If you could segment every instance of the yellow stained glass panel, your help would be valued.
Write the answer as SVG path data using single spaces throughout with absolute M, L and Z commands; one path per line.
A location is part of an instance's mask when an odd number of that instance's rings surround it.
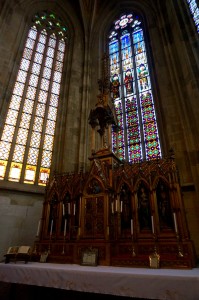
M 22 166 L 23 165 L 18 163 L 12 162 L 11 165 L 9 176 L 8 180 L 9 179 L 11 181 L 13 181 L 18 182 L 20 179 L 21 172 Z

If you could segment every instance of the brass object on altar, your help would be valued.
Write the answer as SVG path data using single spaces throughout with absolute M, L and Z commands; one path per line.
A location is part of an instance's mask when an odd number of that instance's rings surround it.
M 160 255 L 156 253 L 152 253 L 154 254 L 149 255 L 149 262 L 150 268 L 156 269 L 160 268 Z
M 88 266 L 96 266 L 97 264 L 98 254 L 98 250 L 93 248 L 89 248 L 91 249 L 87 249 L 83 251 L 82 250 L 81 257 L 81 265 Z
M 45 263 L 47 259 L 48 255 L 48 252 L 46 251 L 42 253 L 41 252 L 40 261 L 41 263 Z

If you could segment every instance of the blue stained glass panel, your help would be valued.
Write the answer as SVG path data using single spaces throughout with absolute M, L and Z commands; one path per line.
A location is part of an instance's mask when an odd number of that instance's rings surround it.
M 133 33 L 133 43 L 135 44 L 142 41 L 143 39 L 143 31 L 141 30 L 138 31 Z
M 129 34 L 127 35 L 122 36 L 121 41 L 121 48 L 123 49 L 130 46 L 131 42 L 130 39 L 130 35 Z
M 109 44 L 109 53 L 111 54 L 116 52 L 119 51 L 119 44 L 117 40 Z

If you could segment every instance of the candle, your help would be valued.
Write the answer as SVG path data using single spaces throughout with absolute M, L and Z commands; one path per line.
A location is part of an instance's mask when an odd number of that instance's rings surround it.
M 74 202 L 74 211 L 73 212 L 75 216 L 76 210 L 76 204 Z
M 70 214 L 70 203 L 68 203 L 68 214 Z
M 133 235 L 133 219 L 131 219 L 131 235 Z
M 175 232 L 178 233 L 178 230 L 176 216 L 175 211 L 173 214 L 174 220 Z
M 154 234 L 154 221 L 153 216 L 151 216 L 152 227 L 152 231 Z
M 109 235 L 109 226 L 107 226 L 107 235 Z
M 111 206 L 112 214 L 114 213 L 114 204 L 115 203 L 111 202 Z
M 66 229 L 67 223 L 67 219 L 65 219 L 64 228 L 64 238 L 66 235 Z
M 50 235 L 52 235 L 53 225 L 53 220 L 52 218 L 51 223 Z
M 65 214 L 65 206 L 63 202 L 63 217 Z
M 121 201 L 121 213 L 122 211 L 123 205 L 123 201 Z
M 37 232 L 36 236 L 39 236 L 40 230 L 41 220 L 39 220 L 38 225 Z

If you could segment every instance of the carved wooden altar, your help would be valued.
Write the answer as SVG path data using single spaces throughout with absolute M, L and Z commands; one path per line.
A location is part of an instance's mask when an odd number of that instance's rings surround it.
M 194 246 L 191 240 L 186 220 L 178 173 L 174 158 L 168 158 L 143 162 L 139 164 L 122 164 L 114 154 L 105 149 L 96 153 L 90 158 L 91 162 L 90 172 L 84 173 L 75 173 L 55 174 L 47 187 L 43 207 L 42 224 L 38 239 L 35 242 L 35 252 L 41 253 L 47 250 L 49 253 L 47 261 L 80 264 L 82 253 L 88 249 L 98 249 L 98 265 L 104 265 L 134 267 L 150 267 L 150 254 L 158 254 L 160 258 L 159 268 L 191 268 L 195 266 L 195 255 Z
M 166 158 L 132 164 L 121 162 L 111 151 L 111 130 L 117 131 L 118 126 L 113 107 L 107 99 L 110 91 L 107 58 L 106 54 L 103 59 L 104 72 L 102 80 L 98 80 L 100 93 L 94 110 L 90 110 L 89 123 L 92 127 L 90 167 L 89 172 L 55 174 L 49 182 L 46 188 L 41 224 L 38 231 L 38 236 L 35 242 L 35 253 L 39 254 L 48 251 L 48 261 L 81 264 L 82 253 L 86 251 L 93 249 L 98 253 L 97 264 L 104 265 L 134 267 L 154 267 L 154 261 L 157 260 L 157 267 L 164 268 L 192 268 L 197 263 L 193 244 L 191 240 L 187 224 L 177 167 L 172 154 Z M 101 148 L 96 152 L 95 141 L 95 129 L 100 134 Z

